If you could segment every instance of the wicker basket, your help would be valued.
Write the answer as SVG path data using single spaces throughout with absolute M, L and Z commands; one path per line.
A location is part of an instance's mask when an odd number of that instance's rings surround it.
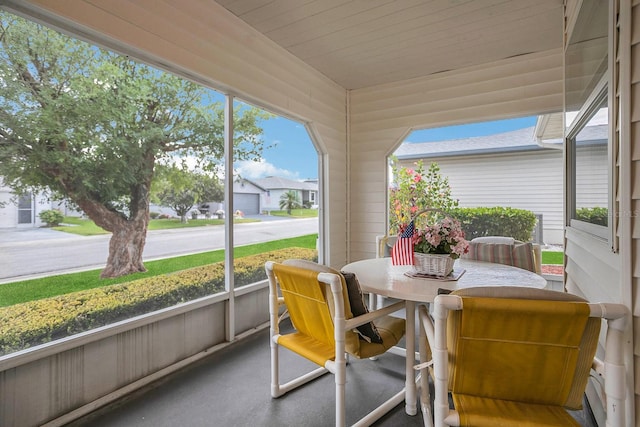
M 448 254 L 427 254 L 414 252 L 414 269 L 417 273 L 442 277 L 448 276 L 453 270 L 454 262 L 455 260 Z
M 418 252 L 414 252 L 414 271 L 419 274 L 430 275 L 440 277 L 448 276 L 453 270 L 455 259 L 448 254 L 427 254 Z M 434 208 L 427 208 L 418 212 L 413 216 L 412 220 L 414 220 L 423 213 L 433 212 L 437 212 L 449 217 L 451 217 L 448 213 L 440 209 Z

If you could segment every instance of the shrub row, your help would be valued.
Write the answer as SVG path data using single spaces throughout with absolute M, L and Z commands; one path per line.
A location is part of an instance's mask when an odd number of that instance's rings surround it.
M 457 208 L 450 213 L 460 221 L 466 237 L 468 241 L 476 237 L 487 236 L 508 236 L 526 242 L 531 240 L 532 233 L 536 223 L 536 217 L 533 212 L 525 210 L 506 207 L 480 207 L 476 208 Z
M 0 318 L 4 320 L 0 324 L 0 354 L 7 354 L 91 329 L 178 304 L 223 291 L 224 287 L 224 262 L 219 262 L 210 265 L 194 268 L 171 274 L 146 278 L 124 283 L 87 290 L 0 308 Z M 280 261 L 291 258 L 317 259 L 316 250 L 304 248 L 287 248 L 237 259 L 234 264 L 236 287 L 266 279 L 264 265 L 267 260 Z
M 576 219 L 590 223 L 604 226 L 608 226 L 608 208 L 604 207 L 595 207 L 593 208 L 581 208 L 576 210 Z

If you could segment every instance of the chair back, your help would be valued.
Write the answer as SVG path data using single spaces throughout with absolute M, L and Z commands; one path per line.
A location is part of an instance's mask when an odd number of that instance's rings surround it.
M 390 257 L 392 248 L 397 240 L 397 236 L 381 235 L 376 236 L 376 258 Z
M 310 337 L 328 346 L 335 347 L 333 322 L 326 297 L 325 285 L 317 281 L 317 272 L 296 267 L 279 264 L 274 264 L 273 270 L 278 282 L 293 326 L 300 333 Z
M 481 261 L 498 263 L 515 266 L 541 275 L 541 250 L 540 245 L 529 242 L 518 241 L 511 237 L 496 236 L 475 237 L 470 243 L 469 252 L 462 257 L 464 258 Z
M 310 348 L 297 350 L 312 360 L 316 360 L 314 352 L 326 354 L 335 354 L 335 338 L 334 317 L 349 319 L 353 318 L 344 276 L 332 268 L 309 261 L 293 259 L 285 261 L 281 264 L 272 263 L 273 273 L 288 311 L 291 322 L 296 331 L 296 337 L 293 341 Z M 328 273 L 340 276 L 342 297 L 336 301 L 329 285 L 318 280 L 318 273 Z M 346 331 L 344 337 L 346 351 L 357 356 L 360 352 L 360 342 L 357 334 L 352 331 Z M 318 346 L 318 342 L 325 347 L 321 352 Z M 309 337 L 306 340 L 300 337 Z M 287 337 L 285 341 L 293 337 Z
M 447 328 L 449 332 L 447 339 L 450 357 L 449 386 L 453 393 L 482 396 L 494 399 L 511 400 L 580 409 L 582 405 L 582 399 L 596 350 L 601 323 L 599 318 L 589 318 L 590 310 L 586 301 L 568 294 L 534 289 L 526 290 L 527 296 L 514 296 L 522 290 L 510 288 L 508 292 L 502 289 L 502 297 L 461 295 L 463 310 L 449 312 Z M 478 292 L 491 292 L 483 289 Z

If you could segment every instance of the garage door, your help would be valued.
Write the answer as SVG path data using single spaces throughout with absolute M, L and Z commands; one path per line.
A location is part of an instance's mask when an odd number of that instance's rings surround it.
M 234 210 L 241 210 L 244 214 L 255 215 L 260 213 L 259 208 L 259 194 L 252 194 L 234 193 Z

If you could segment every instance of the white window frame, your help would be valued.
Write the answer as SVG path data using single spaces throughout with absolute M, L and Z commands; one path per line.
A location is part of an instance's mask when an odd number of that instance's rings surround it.
M 568 226 L 587 233 L 610 244 L 613 244 L 613 230 L 614 206 L 613 199 L 614 195 L 613 188 L 613 172 L 611 150 L 611 131 L 608 132 L 608 156 L 607 160 L 608 176 L 608 183 L 607 187 L 608 195 L 607 207 L 609 215 L 608 226 L 602 226 L 575 219 L 576 207 L 576 165 L 575 138 L 584 128 L 597 111 L 604 99 L 608 100 L 607 105 L 610 111 L 609 82 L 609 70 L 601 78 L 574 119 L 567 127 L 565 141 L 567 153 L 567 197 L 566 201 Z M 608 126 L 611 130 L 611 116 L 609 112 Z

